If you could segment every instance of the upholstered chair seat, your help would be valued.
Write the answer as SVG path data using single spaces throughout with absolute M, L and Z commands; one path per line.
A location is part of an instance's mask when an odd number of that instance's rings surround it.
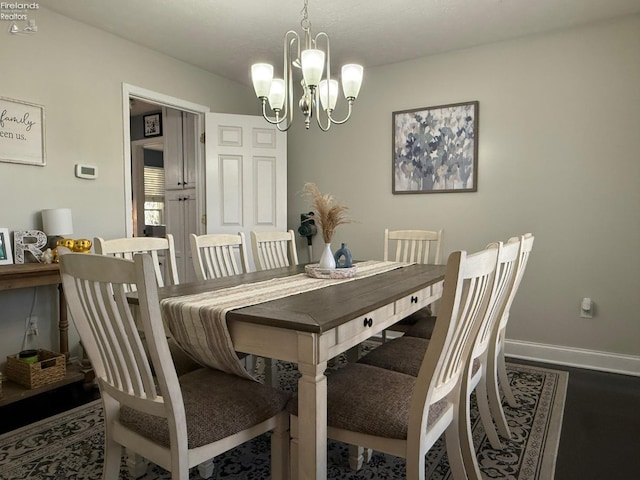
M 352 363 L 328 375 L 327 409 L 328 413 L 327 424 L 328 426 L 386 438 L 407 439 L 410 404 L 417 378 L 408 375 L 360 363 Z M 430 427 L 444 415 L 452 415 L 452 404 L 444 399 L 435 403 L 429 407 L 428 426 Z M 298 416 L 298 399 L 296 395 L 287 403 L 287 410 L 294 415 Z
M 392 371 L 403 373 L 417 378 L 426 351 L 429 344 L 429 340 L 420 338 L 403 336 L 386 342 L 382 344 L 359 359 L 358 363 L 370 365 Z M 472 368 L 472 376 L 476 373 L 480 366 L 479 360 L 475 359 Z
M 417 377 L 426 351 L 429 344 L 429 340 L 415 337 L 406 337 L 404 336 L 387 341 L 360 358 L 357 363 L 371 365 L 388 370 L 399 372 L 415 377 Z
M 273 388 L 238 376 L 207 368 L 202 368 L 179 377 L 179 382 L 183 397 L 187 426 L 188 448 L 195 448 L 214 442 L 242 431 L 274 416 L 283 409 L 291 396 L 287 393 Z M 169 433 L 167 419 L 147 414 L 123 405 L 120 412 L 120 422 L 126 427 L 164 446 L 169 446 Z
M 405 331 L 405 336 L 427 339 L 431 338 L 436 323 L 437 317 L 430 314 L 422 313 L 423 309 L 415 313 L 420 315 L 415 315 L 416 318 L 411 322 L 410 327 Z

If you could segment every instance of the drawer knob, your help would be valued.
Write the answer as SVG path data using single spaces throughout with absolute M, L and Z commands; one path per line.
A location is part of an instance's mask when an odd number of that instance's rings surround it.
M 365 316 L 363 323 L 364 326 L 367 327 L 371 327 L 373 324 L 373 319 L 371 318 L 366 318 Z
M 411 298 L 411 303 L 418 303 L 418 297 L 412 295 Z

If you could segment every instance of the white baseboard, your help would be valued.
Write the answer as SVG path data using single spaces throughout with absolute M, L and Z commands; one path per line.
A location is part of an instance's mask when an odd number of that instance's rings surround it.
M 546 363 L 550 363 L 575 367 L 629 375 L 640 376 L 640 356 L 618 354 L 567 347 L 512 340 L 505 340 L 505 356 Z

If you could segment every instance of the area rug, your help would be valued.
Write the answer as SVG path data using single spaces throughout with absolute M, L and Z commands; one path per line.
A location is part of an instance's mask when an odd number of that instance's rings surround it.
M 509 377 L 520 407 L 512 408 L 505 404 L 505 410 L 513 437 L 503 442 L 505 448 L 501 451 L 492 449 L 485 434 L 472 398 L 472 421 L 474 442 L 483 477 L 487 479 L 550 480 L 554 479 L 555 461 L 558 448 L 568 377 L 567 372 L 513 364 L 508 364 Z M 101 480 L 103 457 L 103 412 L 99 400 L 0 436 L 0 480 L 37 480 L 44 479 Z M 216 458 L 213 479 L 270 479 L 270 435 L 265 434 Z M 404 459 L 375 452 L 369 463 L 356 473 L 348 467 L 348 445 L 330 441 L 328 445 L 328 479 L 402 479 L 406 477 Z M 426 478 L 437 480 L 452 480 L 443 442 L 441 438 L 427 455 Z M 278 363 L 281 387 L 288 390 L 295 389 L 298 374 L 294 364 Z M 171 474 L 150 463 L 141 480 L 169 480 Z M 120 480 L 132 480 L 123 461 Z M 195 467 L 191 472 L 190 480 L 201 479 Z

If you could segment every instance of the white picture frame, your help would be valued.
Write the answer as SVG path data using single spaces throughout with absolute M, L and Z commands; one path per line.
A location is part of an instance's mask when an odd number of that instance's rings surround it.
M 24 164 L 39 166 L 46 166 L 45 133 L 45 117 L 44 106 L 0 96 L 0 162 Z
M 0 228 L 0 265 L 13 264 L 13 258 L 11 245 L 11 241 L 8 228 Z

